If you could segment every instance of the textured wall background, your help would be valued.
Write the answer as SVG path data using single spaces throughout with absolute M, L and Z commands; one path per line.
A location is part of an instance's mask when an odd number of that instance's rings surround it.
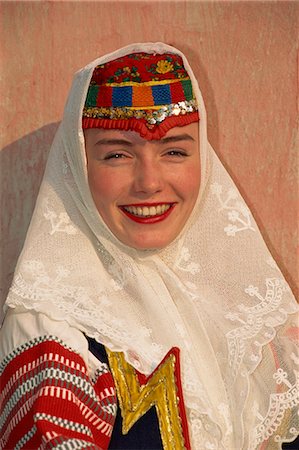
M 2 150 L 0 154 L 1 186 L 1 303 L 6 296 L 18 255 L 21 250 L 38 190 L 50 144 L 61 116 L 73 73 L 78 69 L 102 54 L 133 42 L 152 41 L 165 41 L 183 50 L 187 55 L 198 76 L 208 112 L 209 138 L 252 210 L 270 249 L 294 290 L 298 289 L 297 266 L 298 234 L 297 220 L 298 206 L 298 165 L 296 149 L 298 82 L 296 68 L 299 3 L 288 1 L 269 2 L 189 1 L 102 1 L 94 2 L 82 1 L 0 2 L 2 55 L 1 60 L 1 128 Z

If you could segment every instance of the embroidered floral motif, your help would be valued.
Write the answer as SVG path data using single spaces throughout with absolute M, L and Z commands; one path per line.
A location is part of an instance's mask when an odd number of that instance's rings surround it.
M 266 441 L 269 437 L 273 435 L 283 421 L 284 415 L 287 410 L 294 407 L 299 404 L 299 372 L 294 369 L 293 373 L 295 376 L 293 385 L 290 381 L 286 372 L 282 368 L 278 368 L 274 374 L 273 377 L 277 384 L 280 385 L 284 384 L 287 389 L 283 392 L 275 393 L 270 396 L 270 402 L 268 410 L 264 417 L 259 411 L 259 407 L 256 401 L 252 411 L 259 420 L 259 424 L 254 431 L 254 441 L 250 448 L 256 448 L 259 443 Z M 299 432 L 293 426 L 289 433 L 295 436 Z M 281 435 L 277 435 L 273 438 L 275 442 L 281 442 L 282 440 Z
M 273 378 L 276 382 L 279 385 L 283 383 L 287 385 L 288 388 L 290 388 L 292 387 L 290 383 L 288 382 L 287 377 L 288 377 L 287 372 L 282 369 L 283 368 L 278 368 L 274 375 L 273 374 Z
M 117 262 L 113 261 L 109 264 L 108 269 L 108 271 L 112 278 L 111 278 L 110 282 L 113 287 L 115 291 L 122 290 L 127 283 L 134 275 L 131 268 L 127 266 L 128 267 L 121 267 L 121 265 Z
M 28 272 L 35 281 L 28 285 L 20 274 L 17 275 L 12 286 L 11 290 L 22 298 L 25 296 L 34 300 L 44 301 L 55 299 L 56 304 L 62 304 L 67 298 L 72 300 L 70 305 L 74 314 L 77 310 L 83 312 L 86 305 L 96 307 L 87 292 L 85 288 L 67 283 L 67 279 L 71 272 L 70 270 L 60 265 L 59 264 L 55 270 L 55 274 L 51 276 L 46 270 L 44 265 L 41 261 L 35 260 L 28 260 L 23 262 L 24 271 Z M 110 302 L 103 292 L 98 296 L 98 301 L 106 307 L 110 305 Z
M 156 70 L 158 73 L 162 73 L 162 74 L 173 71 L 174 68 L 172 63 L 166 60 L 160 60 L 162 61 L 158 61 Z
M 75 228 L 71 223 L 70 225 L 70 219 L 68 215 L 64 212 L 59 213 L 61 214 L 56 214 L 56 212 L 50 208 L 48 204 L 48 200 L 46 199 L 44 203 L 44 206 L 45 210 L 44 215 L 45 219 L 50 221 L 51 229 L 50 233 L 48 234 L 52 235 L 57 232 L 63 232 L 69 234 L 76 234 L 77 232 Z
M 260 357 L 260 347 L 258 335 L 262 334 L 264 339 L 269 340 L 273 337 L 274 332 L 273 328 L 284 321 L 286 313 L 279 308 L 282 299 L 282 295 L 284 288 L 284 284 L 283 280 L 274 278 L 270 279 L 266 279 L 266 293 L 264 297 L 259 293 L 258 288 L 251 285 L 244 290 L 250 296 L 255 297 L 260 301 L 257 305 L 250 307 L 246 307 L 242 304 L 238 306 L 239 312 L 229 312 L 225 317 L 234 322 L 235 321 L 239 322 L 241 326 L 227 333 L 226 336 L 229 350 L 230 364 L 232 366 L 234 375 L 236 375 L 246 352 L 246 342 L 256 337 L 255 343 L 256 351 L 251 353 L 250 357 L 251 363 L 257 363 Z
M 149 81 L 157 81 L 167 79 L 179 79 L 189 77 L 183 65 L 182 58 L 178 55 L 170 53 L 160 54 L 149 54 L 141 52 L 143 53 L 134 53 L 97 66 L 94 71 L 91 82 L 91 85 L 104 85 L 116 83 L 119 84 L 125 82 L 134 82 L 143 83 Z
M 191 258 L 191 256 L 188 248 L 186 247 L 182 247 L 180 254 L 176 263 L 176 267 L 182 271 L 187 272 L 188 272 L 194 275 L 200 271 L 199 264 L 193 262 L 189 262 Z
M 191 257 L 188 247 L 182 247 L 181 251 L 175 264 L 175 268 L 181 271 L 189 273 L 193 275 L 200 272 L 199 264 L 190 261 Z M 191 299 L 195 300 L 199 298 L 198 288 L 197 288 L 196 284 L 191 281 L 186 281 L 183 283 L 177 280 L 183 292 L 187 294 Z
M 219 443 L 221 438 L 218 427 L 212 423 L 210 421 L 207 416 L 198 412 L 193 409 L 191 409 L 189 413 L 189 420 L 192 425 L 191 427 L 193 448 L 195 449 L 218 450 L 224 448 L 221 446 L 220 448 Z
M 146 67 L 146 68 L 148 72 L 152 72 L 154 74 L 169 74 L 171 73 L 172 78 L 182 78 L 188 76 L 182 63 L 181 58 L 176 55 L 168 55 L 165 59 L 157 61 L 156 63 L 150 65 L 150 67 Z
M 131 68 L 127 66 L 126 67 L 120 68 L 115 71 L 113 76 L 112 76 L 107 79 L 107 83 L 113 83 L 120 80 L 120 78 L 122 82 L 132 81 L 137 82 L 141 82 L 140 74 L 136 66 L 132 66 Z
M 255 231 L 251 223 L 251 214 L 249 210 L 243 202 L 237 200 L 238 194 L 236 190 L 232 189 L 228 189 L 225 200 L 222 195 L 222 187 L 219 183 L 215 183 L 211 185 L 211 189 L 213 193 L 217 198 L 221 206 L 219 211 L 226 210 L 228 211 L 227 215 L 230 222 L 232 222 L 224 228 L 224 230 L 228 236 L 235 236 L 239 232 L 246 230 L 250 230 Z

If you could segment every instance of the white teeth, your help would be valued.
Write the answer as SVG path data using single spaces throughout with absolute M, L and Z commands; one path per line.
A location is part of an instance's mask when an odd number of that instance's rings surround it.
M 171 206 L 170 204 L 164 204 L 162 205 L 146 207 L 148 206 L 141 207 L 143 206 L 134 207 L 136 206 L 128 206 L 124 207 L 125 210 L 134 215 L 142 217 L 150 217 L 163 214 L 163 213 L 167 211 Z

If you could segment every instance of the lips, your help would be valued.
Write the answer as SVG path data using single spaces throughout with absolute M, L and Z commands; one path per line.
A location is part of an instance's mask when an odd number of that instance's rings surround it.
M 124 205 L 120 206 L 120 208 L 127 217 L 136 222 L 141 223 L 147 223 L 145 224 L 155 223 L 163 220 L 167 218 L 170 214 L 174 208 L 175 203 L 157 203 L 153 204 L 146 204 Z

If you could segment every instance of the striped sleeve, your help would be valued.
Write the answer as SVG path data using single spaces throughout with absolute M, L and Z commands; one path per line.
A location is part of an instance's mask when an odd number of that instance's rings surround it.
M 108 449 L 116 413 L 116 398 L 114 382 L 107 364 L 100 362 L 92 380 L 89 376 L 86 365 L 81 355 L 66 345 L 56 337 L 49 336 L 37 337 L 24 343 L 15 349 L 4 358 L 0 366 L 0 384 L 1 388 L 0 403 L 0 449 L 57 449 L 61 450 L 80 449 Z

